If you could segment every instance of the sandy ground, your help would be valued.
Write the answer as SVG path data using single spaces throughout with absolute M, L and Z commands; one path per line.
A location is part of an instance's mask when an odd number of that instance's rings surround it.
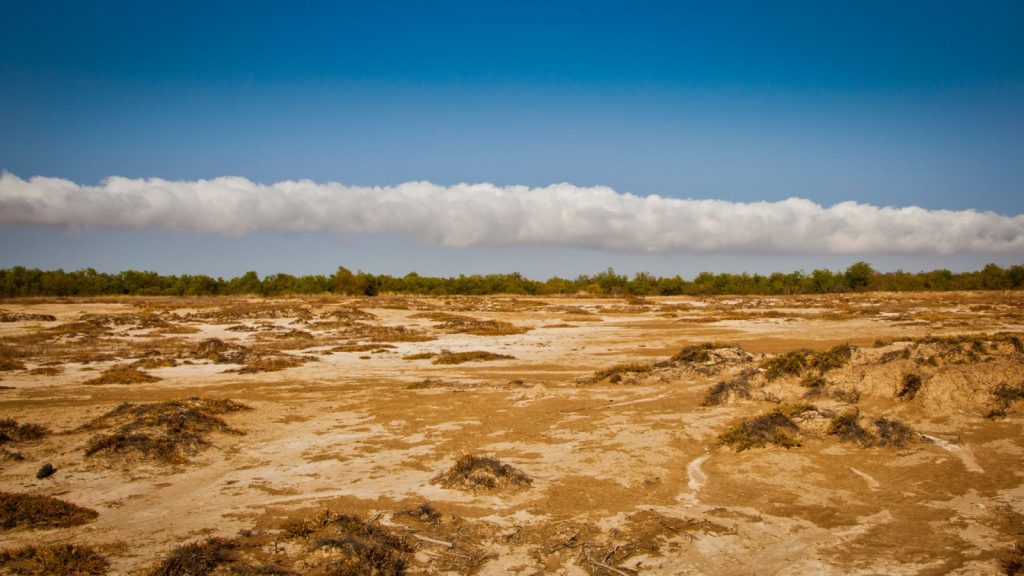
M 17 300 L 0 302 L 2 313 L 52 315 L 0 323 L 0 349 L 21 364 L 0 373 L 0 417 L 45 425 L 53 432 L 41 440 L 7 445 L 26 459 L 0 463 L 0 490 L 55 496 L 100 512 L 96 521 L 74 528 L 0 531 L 0 548 L 61 541 L 93 545 L 112 561 L 111 574 L 141 574 L 180 544 L 213 535 L 233 536 L 241 530 L 274 529 L 283 520 L 325 509 L 355 513 L 397 527 L 396 513 L 428 502 L 444 515 L 440 525 L 402 529 L 449 545 L 418 539 L 407 573 L 567 574 L 991 574 L 1024 527 L 1024 402 L 1013 403 L 1002 418 L 985 418 L 993 385 L 1024 383 L 1024 354 L 1003 342 L 970 359 L 939 345 L 890 361 L 911 339 L 932 335 L 1024 333 L 1024 295 L 1017 293 L 951 293 L 943 294 L 871 294 L 792 297 L 605 299 L 549 298 L 199 299 Z M 165 464 L 127 453 L 84 454 L 93 432 L 80 427 L 124 402 L 155 402 L 191 396 L 236 400 L 254 409 L 222 416 L 240 435 L 217 432 L 185 462 Z M 803 397 L 797 376 L 768 381 L 762 363 L 776 354 L 806 347 L 819 352 L 844 342 L 854 346 L 852 362 L 830 373 L 830 386 L 860 394 L 857 400 L 812 400 L 819 410 L 802 421 L 798 448 L 771 446 L 738 452 L 720 442 L 720 435 L 741 420 Z M 534 480 L 527 489 L 466 492 L 430 482 L 462 454 L 488 455 L 519 468 Z M 855 409 L 866 418 L 898 418 L 916 431 L 916 441 L 902 448 L 864 447 L 827 435 L 827 415 Z M 195 347 L 211 339 L 306 362 L 277 372 L 232 373 L 246 364 L 199 357 Z M 148 358 L 172 358 L 176 364 L 143 369 L 160 380 L 127 384 L 85 384 L 107 368 Z M 439 312 L 510 323 L 526 332 L 499 335 L 470 335 L 424 315 Z M 689 365 L 665 361 L 683 347 L 704 342 L 733 343 L 740 356 Z M 708 389 L 741 373 L 752 379 L 753 396 L 702 407 Z M 411 354 L 489 351 L 513 358 L 444 366 Z M 592 382 L 595 371 L 625 362 L 664 363 L 651 370 Z M 902 377 L 913 370 L 925 383 L 912 401 L 895 398 Z M 402 326 L 429 340 L 407 341 L 372 329 Z M 57 466 L 57 474 L 39 481 L 34 474 L 44 461 Z M 440 561 L 460 553 L 473 561 L 454 569 Z

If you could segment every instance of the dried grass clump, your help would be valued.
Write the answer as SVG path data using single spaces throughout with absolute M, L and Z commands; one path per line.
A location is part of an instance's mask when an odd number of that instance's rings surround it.
M 771 411 L 752 419 L 745 420 L 720 435 L 719 439 L 721 443 L 732 447 L 738 452 L 753 448 L 760 448 L 772 445 L 788 448 L 801 446 L 796 434 L 801 430 L 792 418 L 814 408 L 804 404 L 784 404 Z
M 0 447 L 0 462 L 19 462 L 25 460 L 25 456 L 18 452 L 9 450 L 3 447 Z
M 9 442 L 19 442 L 37 440 L 42 438 L 49 434 L 49 430 L 43 426 L 36 424 L 21 424 L 10 418 L 0 419 L 0 445 Z
M 112 432 L 94 436 L 87 443 L 85 453 L 87 457 L 97 454 L 136 456 L 165 463 L 183 463 L 188 461 L 188 457 L 209 445 L 208 436 L 213 432 L 243 434 L 228 425 L 219 415 L 250 409 L 247 405 L 229 400 L 219 400 L 194 397 L 184 400 L 142 404 L 125 403 L 87 424 L 84 428 L 91 430 L 114 428 Z
M 415 360 L 423 360 L 435 358 L 436 354 L 428 352 L 423 352 L 421 353 L 416 353 L 403 356 L 402 359 L 410 361 Z
M 351 336 L 356 339 L 367 340 L 373 342 L 418 342 L 434 340 L 434 337 L 421 331 L 401 326 L 378 326 L 359 323 L 353 329 Z
M 712 360 L 709 351 L 725 347 L 716 343 L 707 342 L 702 344 L 685 346 L 676 354 L 671 357 L 670 361 L 674 362 L 689 363 L 703 363 Z
M 442 517 L 441 513 L 429 503 L 423 502 L 420 506 L 398 512 L 393 516 L 398 517 L 407 517 L 424 524 L 440 524 Z
M 190 354 L 192 358 L 208 360 L 220 364 L 238 364 L 245 363 L 251 351 L 248 347 L 239 344 L 229 343 L 217 338 L 210 338 L 204 340 L 197 344 Z
M 701 404 L 703 406 L 710 406 L 723 404 L 731 398 L 751 399 L 750 384 L 746 378 L 737 378 L 732 380 L 719 382 L 710 389 L 705 396 Z
M 844 413 L 837 415 L 832 418 L 827 431 L 828 435 L 836 436 L 841 442 L 855 443 L 865 446 L 871 445 L 874 440 L 874 436 L 859 424 L 860 414 L 858 410 L 854 409 Z
M 11 357 L 0 356 L 0 371 L 7 371 L 24 370 L 28 367 L 21 361 Z
M 92 547 L 70 544 L 55 544 L 40 546 L 30 545 L 19 548 L 0 551 L 0 573 L 24 576 L 89 576 L 106 574 L 109 568 L 109 561 Z
M 385 528 L 351 515 L 325 512 L 313 518 L 287 524 L 284 528 L 284 533 L 291 538 L 301 538 L 307 542 L 317 558 L 322 558 L 321 573 L 332 576 L 398 576 L 404 573 L 407 563 L 407 555 L 414 550 L 406 539 Z
M 0 491 L 0 529 L 8 530 L 19 527 L 32 528 L 51 528 L 77 526 L 90 522 L 98 516 L 97 512 L 59 499 L 47 496 L 14 493 Z
M 233 561 L 231 553 L 236 547 L 235 541 L 229 539 L 213 537 L 203 541 L 186 544 L 176 548 L 159 564 L 149 572 L 147 576 L 205 576 L 212 573 L 218 566 Z
M 250 374 L 279 371 L 299 366 L 305 363 L 307 359 L 302 357 L 290 356 L 261 356 L 248 359 L 241 368 L 224 371 L 229 373 Z
M 607 379 L 611 383 L 616 384 L 622 382 L 624 376 L 628 374 L 641 374 L 651 372 L 654 366 L 637 362 L 625 362 L 597 371 L 590 380 L 592 382 L 599 382 Z
M 916 441 L 919 436 L 910 427 L 897 420 L 881 417 L 873 421 L 873 423 L 877 430 L 877 438 L 874 442 L 874 445 L 884 447 L 903 448 L 909 443 Z
M 1000 560 L 1000 568 L 1006 576 L 1014 576 L 1024 574 L 1024 538 L 1016 542 L 1007 555 L 1007 556 Z
M 459 352 L 455 353 L 445 351 L 432 360 L 432 364 L 447 365 L 461 364 L 461 363 L 477 361 L 489 361 L 514 359 L 514 356 L 501 354 L 485 351 L 478 351 Z
M 142 371 L 132 365 L 116 365 L 103 371 L 101 375 L 83 382 L 84 385 L 131 384 L 152 383 L 160 380 L 160 378 Z
M 904 401 L 910 401 L 916 396 L 922 387 L 923 383 L 921 375 L 916 373 L 907 373 L 903 375 L 899 389 L 896 394 L 897 398 Z
M 4 323 L 15 322 L 33 321 L 46 322 L 51 322 L 57 320 L 55 316 L 46 314 L 22 313 L 2 313 L 0 316 L 0 322 Z
M 792 351 L 766 359 L 762 362 L 761 367 L 765 372 L 765 376 L 768 381 L 772 381 L 787 375 L 799 376 L 808 366 L 808 356 L 814 353 L 808 349 L 801 349 Z
M 474 491 L 483 491 L 517 489 L 528 488 L 533 482 L 532 478 L 519 469 L 504 463 L 493 457 L 466 454 L 459 457 L 453 466 L 434 477 L 431 482 L 446 488 Z
M 992 388 L 990 392 L 994 407 L 985 416 L 991 419 L 1002 418 L 1006 416 L 1007 412 L 1015 402 L 1024 400 L 1024 382 L 1014 387 L 1004 382 Z

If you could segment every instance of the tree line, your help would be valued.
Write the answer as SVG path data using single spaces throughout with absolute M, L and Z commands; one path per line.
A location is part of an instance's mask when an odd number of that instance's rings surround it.
M 879 273 L 867 262 L 857 262 L 843 271 L 821 269 L 764 275 L 702 272 L 688 281 L 680 276 L 660 277 L 641 272 L 631 277 L 615 273 L 612 268 L 594 275 L 581 275 L 573 279 L 554 277 L 541 281 L 527 278 L 518 273 L 436 277 L 422 276 L 413 272 L 400 277 L 351 271 L 341 266 L 333 275 L 293 275 L 281 273 L 260 277 L 253 271 L 228 279 L 203 275 L 164 275 L 149 271 L 126 270 L 115 274 L 98 272 L 91 268 L 73 271 L 32 269 L 19 266 L 0 270 L 0 297 L 135 295 L 171 296 L 333 294 L 374 296 L 381 293 L 432 295 L 478 295 L 501 294 L 538 295 L 574 294 L 607 295 L 773 295 L 868 291 L 927 291 L 1024 289 L 1024 265 L 1015 265 L 1005 268 L 990 263 L 979 271 L 955 273 L 944 269 L 914 273 L 900 271 Z

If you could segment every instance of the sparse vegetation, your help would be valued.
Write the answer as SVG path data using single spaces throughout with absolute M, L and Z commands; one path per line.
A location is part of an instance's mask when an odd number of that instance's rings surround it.
M 109 568 L 109 562 L 106 558 L 91 547 L 71 544 L 55 544 L 39 546 L 33 545 L 0 551 L 0 573 L 18 576 L 89 576 L 106 574 Z
M 762 363 L 761 368 L 765 370 L 765 377 L 769 382 L 788 375 L 799 376 L 808 366 L 807 357 L 814 352 L 806 349 L 802 349 L 789 352 L 765 359 Z
M 881 417 L 876 419 L 873 423 L 877 430 L 877 438 L 874 445 L 884 447 L 903 448 L 909 443 L 916 441 L 917 435 L 909 426 L 897 420 Z
M 865 446 L 869 446 L 874 441 L 874 437 L 871 433 L 861 426 L 859 422 L 860 414 L 858 410 L 854 409 L 837 415 L 832 418 L 826 433 L 835 436 L 842 442 L 855 443 Z
M 401 511 L 395 514 L 396 517 L 408 517 L 425 524 L 437 524 L 441 522 L 441 513 L 429 503 L 425 502 L 418 507 Z
M 428 352 L 423 352 L 421 353 L 416 353 L 408 355 L 403 356 L 402 359 L 411 361 L 414 360 L 423 360 L 435 358 L 436 354 Z
M 1015 576 L 1024 574 L 1024 539 L 1019 539 L 1013 546 L 1006 556 L 1000 560 L 1000 568 L 1006 576 Z
M 993 407 L 985 416 L 991 419 L 1002 418 L 1006 416 L 1007 412 L 1013 404 L 1024 399 L 1024 382 L 1015 387 L 1003 382 L 990 389 L 990 395 L 992 399 Z
M 707 362 L 712 359 L 709 351 L 725 347 L 726 346 L 715 343 L 708 342 L 700 344 L 687 346 L 683 348 L 676 354 L 669 359 L 674 362 L 693 363 L 702 363 Z
M 801 404 L 784 404 L 771 411 L 751 419 L 745 420 L 723 433 L 719 437 L 720 442 L 733 448 L 738 452 L 754 448 L 760 448 L 772 445 L 788 448 L 801 446 L 800 442 L 796 435 L 801 430 L 793 418 L 813 408 L 809 405 Z
M 443 352 L 432 360 L 432 364 L 448 365 L 459 364 L 467 362 L 488 361 L 514 359 L 514 356 L 507 355 L 484 351 L 478 351 L 458 352 Z
M 32 441 L 40 439 L 49 434 L 49 430 L 42 425 L 28 423 L 20 424 L 15 420 L 10 418 L 0 419 L 0 443 Z
M 169 401 L 147 404 L 125 403 L 87 424 L 85 428 L 91 430 L 114 428 L 113 432 L 95 435 L 88 441 L 85 451 L 86 457 L 98 454 L 137 456 L 165 463 L 183 463 L 188 461 L 188 456 L 209 445 L 208 436 L 215 431 L 236 434 L 242 434 L 228 425 L 219 415 L 251 409 L 246 405 L 229 400 L 216 400 L 193 397 L 180 401 Z
M 56 498 L 45 496 L 6 492 L 0 491 L 0 529 L 8 530 L 15 528 L 50 528 L 76 526 L 87 523 L 95 519 L 98 515 L 95 511 Z
M 641 374 L 651 372 L 653 368 L 652 365 L 635 362 L 622 363 L 597 371 L 591 379 L 591 382 L 599 382 L 607 379 L 611 383 L 616 384 L 621 383 L 625 374 Z
M 532 483 L 532 478 L 519 469 L 504 463 L 493 457 L 466 454 L 458 458 L 454 466 L 434 477 L 432 483 L 438 484 L 446 488 L 474 491 L 481 491 L 528 488 Z
M 212 573 L 219 566 L 232 560 L 231 551 L 235 550 L 236 544 L 233 540 L 217 537 L 213 537 L 202 541 L 187 544 L 175 548 L 162 562 L 149 572 L 149 576 L 205 576 Z
M 706 394 L 701 404 L 703 406 L 710 406 L 723 404 L 731 398 L 736 398 L 747 399 L 751 398 L 750 388 L 750 384 L 748 380 L 744 378 L 738 378 L 726 381 L 721 381 L 714 385 Z
M 404 538 L 385 528 L 351 515 L 326 512 L 314 518 L 292 523 L 285 526 L 284 532 L 291 537 L 303 539 L 313 552 L 327 552 L 319 554 L 323 573 L 333 576 L 397 576 L 404 574 L 407 563 L 406 557 L 413 549 Z
M 136 367 L 131 365 L 117 365 L 103 371 L 100 376 L 85 381 L 83 384 L 90 385 L 123 384 L 129 384 L 152 383 L 161 379 L 140 370 Z
M 904 401 L 909 401 L 914 399 L 921 389 L 923 384 L 921 375 L 917 373 L 907 373 L 903 375 L 900 386 L 896 394 L 897 398 Z

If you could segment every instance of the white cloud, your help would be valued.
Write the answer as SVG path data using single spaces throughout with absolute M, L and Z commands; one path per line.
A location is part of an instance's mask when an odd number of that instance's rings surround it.
M 1024 253 L 1024 215 L 1006 216 L 991 212 L 928 210 L 917 207 L 882 207 L 847 201 L 827 208 L 806 199 L 746 203 L 624 194 L 606 187 L 581 188 L 567 183 L 538 188 L 484 184 L 437 185 L 427 182 L 410 182 L 391 187 L 361 187 L 301 180 L 262 185 L 236 176 L 194 181 L 175 181 L 111 177 L 98 186 L 85 186 L 59 178 L 37 177 L 25 180 L 6 172 L 0 176 L 0 224 L 32 224 L 71 227 L 158 228 L 214 234 L 238 235 L 257 230 L 350 234 L 399 233 L 433 245 L 450 246 L 537 244 L 571 246 L 630 252 L 874 254 Z

